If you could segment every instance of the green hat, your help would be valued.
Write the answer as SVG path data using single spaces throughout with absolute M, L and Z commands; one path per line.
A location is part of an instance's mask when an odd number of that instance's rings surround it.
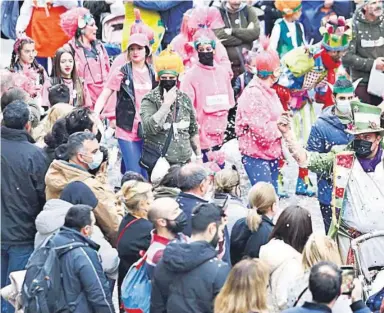
M 333 86 L 333 92 L 334 94 L 349 93 L 353 93 L 355 92 L 355 88 L 351 81 L 345 76 L 340 76 L 337 80 Z
M 357 101 L 351 101 L 351 108 L 353 116 L 352 124 L 348 125 L 348 129 L 345 131 L 351 134 L 356 135 L 366 133 L 379 133 L 382 137 L 384 134 L 384 128 L 380 128 L 381 116 L 381 109 L 378 107 Z

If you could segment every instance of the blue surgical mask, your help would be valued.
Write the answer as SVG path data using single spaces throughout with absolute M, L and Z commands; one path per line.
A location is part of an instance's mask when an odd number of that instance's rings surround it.
M 90 170 L 93 170 L 97 168 L 101 165 L 103 158 L 103 154 L 99 149 L 92 157 L 92 162 L 88 163 L 87 163 Z

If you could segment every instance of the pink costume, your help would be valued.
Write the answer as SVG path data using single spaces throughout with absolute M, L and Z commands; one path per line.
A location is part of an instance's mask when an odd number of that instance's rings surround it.
M 281 138 L 281 134 L 278 129 L 277 122 L 283 111 L 282 105 L 275 90 L 267 86 L 259 79 L 254 77 L 244 90 L 238 101 L 238 106 L 236 120 L 236 133 L 239 138 L 239 148 L 242 155 L 265 160 L 274 160 L 280 158 L 282 154 Z
M 231 77 L 226 68 L 220 65 L 214 64 L 214 66 L 207 66 L 197 63 L 186 73 L 181 82 L 180 90 L 186 93 L 191 100 L 197 112 L 197 119 L 199 126 L 200 143 L 203 150 L 222 145 L 227 124 L 228 110 L 235 105 L 233 90 L 231 84 Z

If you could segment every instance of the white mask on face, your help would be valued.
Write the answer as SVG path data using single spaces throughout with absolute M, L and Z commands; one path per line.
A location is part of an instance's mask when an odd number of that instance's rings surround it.
M 344 115 L 347 115 L 351 113 L 351 109 L 350 102 L 349 100 L 338 100 L 336 103 L 337 110 Z

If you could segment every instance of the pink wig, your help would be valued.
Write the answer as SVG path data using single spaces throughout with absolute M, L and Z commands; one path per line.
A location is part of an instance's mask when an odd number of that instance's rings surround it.
M 151 46 L 154 42 L 154 31 L 147 25 L 142 21 L 141 14 L 139 9 L 135 8 L 134 10 L 135 18 L 135 23 L 131 25 L 130 31 L 130 35 L 138 33 L 146 35 L 147 38 Z
M 225 26 L 220 13 L 219 10 L 213 7 L 203 7 L 198 7 L 193 10 L 188 22 L 188 27 L 194 29 L 202 28 L 215 29 L 226 27 Z
M 75 35 L 78 28 L 78 23 L 79 17 L 82 17 L 86 15 L 90 15 L 90 11 L 88 9 L 81 7 L 77 7 L 71 9 L 64 13 L 60 16 L 61 20 L 61 21 L 60 25 L 64 32 L 68 37 L 73 38 Z
M 255 54 L 257 72 L 258 71 L 261 75 L 263 72 L 272 72 L 276 70 L 280 65 L 280 60 L 278 54 L 275 50 L 270 49 L 269 45 L 270 41 L 268 37 L 262 36 L 261 36 L 259 40 L 261 45 L 260 49 L 256 55 Z

